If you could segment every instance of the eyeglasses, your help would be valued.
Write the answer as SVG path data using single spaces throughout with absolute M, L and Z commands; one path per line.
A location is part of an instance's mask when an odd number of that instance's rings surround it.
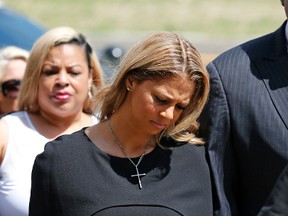
M 1 91 L 4 96 L 8 98 L 15 98 L 19 95 L 18 94 L 20 88 L 21 80 L 15 79 L 11 79 L 13 80 L 8 80 L 4 82 L 1 85 L 0 83 L 1 87 Z

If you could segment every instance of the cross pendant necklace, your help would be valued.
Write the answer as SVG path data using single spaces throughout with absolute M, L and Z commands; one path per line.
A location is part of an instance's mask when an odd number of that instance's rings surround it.
M 109 118 L 107 121 L 107 125 L 111 132 L 113 136 L 121 150 L 125 157 L 132 163 L 136 170 L 136 174 L 132 174 L 131 177 L 137 177 L 138 179 L 139 190 L 140 189 L 142 189 L 142 185 L 141 178 L 142 177 L 146 175 L 146 173 L 139 173 L 138 167 L 142 160 L 147 150 L 148 146 L 150 142 L 149 140 L 145 146 L 143 152 L 140 157 L 137 163 L 135 164 L 133 160 L 127 156 L 126 152 L 123 146 L 120 142 L 110 124 Z
M 139 177 L 142 177 L 146 175 L 146 173 L 139 173 L 138 166 L 137 166 L 134 164 L 136 170 L 136 174 L 131 175 L 131 177 L 137 177 L 138 179 L 138 184 L 140 189 L 142 189 L 142 187 L 141 178 Z

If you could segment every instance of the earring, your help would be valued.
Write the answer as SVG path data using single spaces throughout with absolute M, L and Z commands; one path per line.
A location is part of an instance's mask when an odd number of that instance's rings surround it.
M 129 91 L 131 90 L 130 87 L 127 86 L 126 88 L 128 92 Z
M 88 93 L 89 100 L 90 99 L 94 98 L 93 97 L 91 90 L 89 90 Z

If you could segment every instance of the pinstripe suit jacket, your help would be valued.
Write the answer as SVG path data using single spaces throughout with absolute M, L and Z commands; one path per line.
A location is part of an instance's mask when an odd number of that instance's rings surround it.
M 288 164 L 276 182 L 272 191 L 266 203 L 257 216 L 283 216 L 288 215 Z
M 277 178 L 288 162 L 288 60 L 285 33 L 286 21 L 279 29 L 272 33 L 250 41 L 226 51 L 207 66 L 211 79 L 211 90 L 208 102 L 200 118 L 200 133 L 208 142 L 207 146 L 212 175 L 215 185 L 214 203 L 215 215 L 227 216 L 232 215 L 255 216 L 265 202 Z

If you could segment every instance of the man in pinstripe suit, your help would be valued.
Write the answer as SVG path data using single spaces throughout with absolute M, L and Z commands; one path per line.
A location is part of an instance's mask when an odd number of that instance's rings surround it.
M 211 91 L 208 103 L 200 119 L 200 136 L 204 136 L 208 143 L 207 147 L 215 189 L 214 200 L 215 215 L 226 216 L 255 216 L 264 204 L 271 191 L 276 180 L 288 161 L 288 63 L 287 46 L 288 28 L 285 21 L 281 27 L 272 33 L 245 43 L 229 50 L 222 54 L 207 66 L 211 79 Z M 281 0 L 282 4 L 288 16 L 288 0 Z

